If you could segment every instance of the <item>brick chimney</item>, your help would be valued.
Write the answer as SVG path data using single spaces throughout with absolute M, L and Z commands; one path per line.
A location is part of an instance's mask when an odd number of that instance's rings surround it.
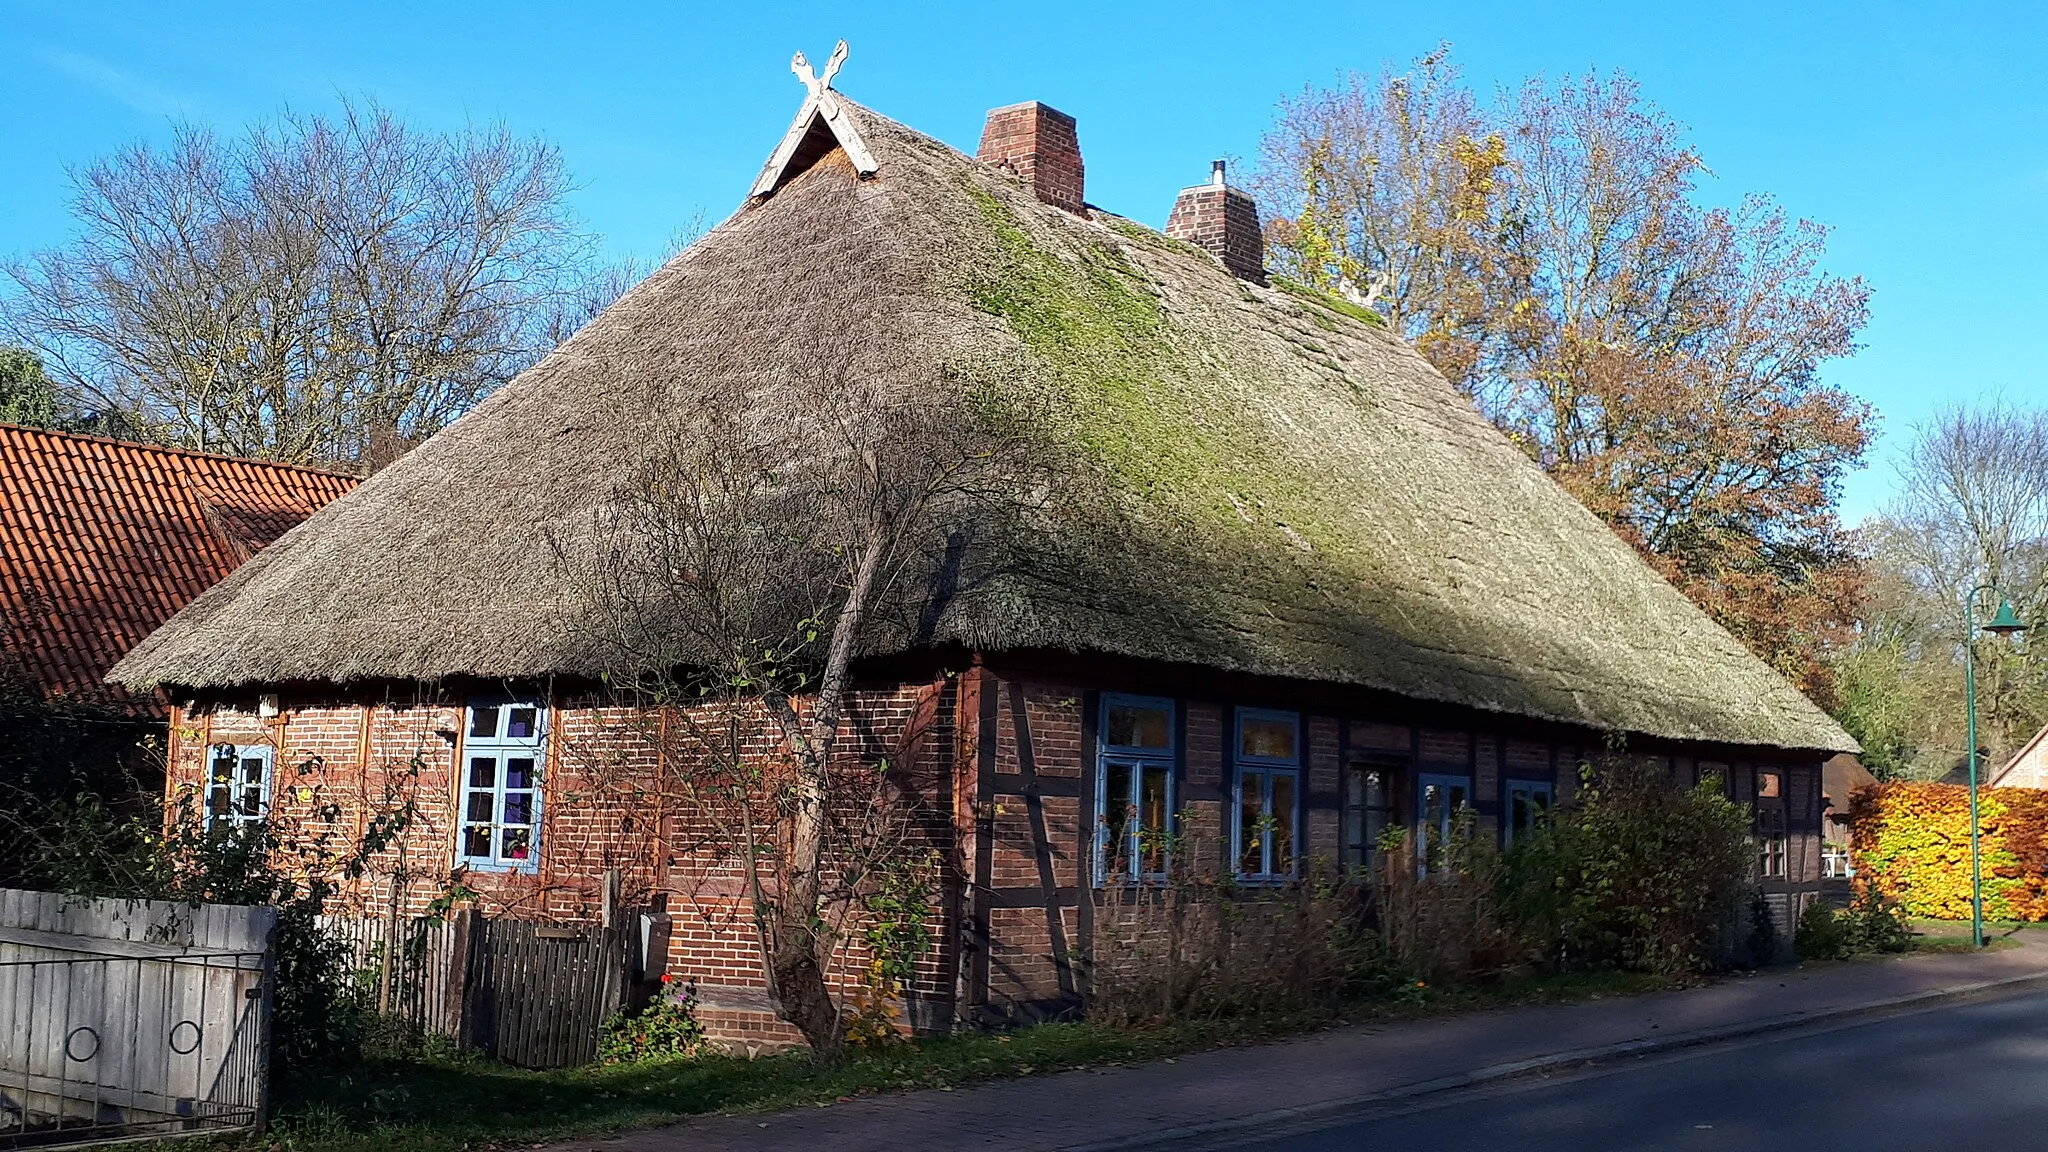
M 1226 184 L 1224 160 L 1213 161 L 1210 182 L 1184 189 L 1180 194 L 1166 225 L 1166 235 L 1198 245 L 1218 258 L 1234 276 L 1259 284 L 1265 283 L 1263 238 L 1256 203 L 1247 193 Z
M 1074 118 L 1035 101 L 994 109 L 988 113 L 978 155 L 980 161 L 1011 170 L 1025 182 L 1043 202 L 1079 214 L 1084 208 L 1084 172 Z

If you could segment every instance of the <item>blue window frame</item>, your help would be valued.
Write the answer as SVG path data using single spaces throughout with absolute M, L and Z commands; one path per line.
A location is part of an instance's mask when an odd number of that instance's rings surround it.
M 1236 714 L 1234 741 L 1234 814 L 1232 824 L 1232 848 L 1241 880 L 1285 880 L 1295 874 L 1299 848 L 1298 837 L 1301 749 L 1301 725 L 1299 713 L 1241 707 Z
M 267 815 L 271 796 L 274 756 L 272 748 L 266 745 L 239 745 L 224 743 L 210 747 L 206 801 L 207 825 L 210 830 L 237 829 L 260 824 Z
M 1446 852 L 1462 822 L 1472 811 L 1472 785 L 1470 776 L 1445 774 L 1423 774 L 1418 777 L 1417 796 L 1420 864 L 1425 872 L 1444 865 Z
M 461 804 L 456 858 L 457 864 L 480 870 L 534 872 L 539 868 L 542 784 L 548 715 L 546 705 L 531 699 L 478 698 L 469 703 L 463 737 Z
M 1506 844 L 1511 846 L 1518 837 L 1526 835 L 1547 820 L 1554 803 L 1555 792 L 1553 783 L 1544 781 L 1509 779 L 1505 783 L 1506 818 L 1503 824 L 1503 837 Z
M 1113 881 L 1161 880 L 1168 873 L 1174 806 L 1174 770 L 1176 751 L 1176 705 L 1172 699 L 1104 693 L 1100 702 L 1096 792 L 1095 878 L 1098 886 Z

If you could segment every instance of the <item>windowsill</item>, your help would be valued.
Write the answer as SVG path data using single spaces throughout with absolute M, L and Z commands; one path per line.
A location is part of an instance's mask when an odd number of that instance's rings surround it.
M 458 858 L 455 863 L 456 867 L 472 872 L 499 874 L 537 874 L 539 867 L 538 861 L 527 864 L 507 864 L 478 860 Z
M 1107 880 L 1099 879 L 1092 885 L 1095 889 L 1104 891 L 1121 889 L 1125 890 L 1166 887 L 1172 878 L 1166 874 L 1152 874 L 1138 877 L 1121 877 Z

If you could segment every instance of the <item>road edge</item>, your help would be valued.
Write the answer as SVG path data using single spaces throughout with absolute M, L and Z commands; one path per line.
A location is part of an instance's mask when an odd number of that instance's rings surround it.
M 1569 1066 L 1593 1066 L 1625 1057 L 1649 1055 L 1831 1022 L 1975 1000 L 2001 999 L 2048 986 L 2048 970 L 1821 1010 L 1780 1015 L 1709 1028 L 1537 1056 L 1355 1096 L 1093 1142 L 1060 1145 L 1056 1152 L 1125 1152 L 1171 1142 L 1221 1135 L 1242 1130 L 1297 1123 L 1383 1104 L 1397 1103 L 1538 1074 Z

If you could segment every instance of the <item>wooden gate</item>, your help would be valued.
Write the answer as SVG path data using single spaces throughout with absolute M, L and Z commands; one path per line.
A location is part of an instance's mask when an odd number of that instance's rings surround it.
M 85 900 L 52 893 L 0 889 L 0 1148 L 55 1147 L 260 1128 L 265 1118 L 268 1085 L 272 909 L 135 900 Z
M 507 1063 L 528 1068 L 570 1067 L 594 1061 L 602 1022 L 623 1004 L 628 980 L 628 951 L 625 933 L 615 928 L 546 925 L 516 920 L 475 920 L 464 1011 L 466 1044 Z

